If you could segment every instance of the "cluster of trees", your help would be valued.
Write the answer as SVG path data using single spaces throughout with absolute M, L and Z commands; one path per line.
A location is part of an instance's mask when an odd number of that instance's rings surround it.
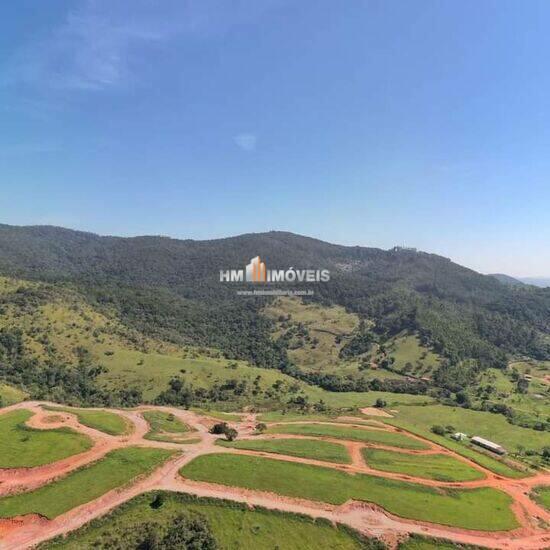
M 232 441 L 236 439 L 238 435 L 237 430 L 231 427 L 225 422 L 215 424 L 210 428 L 209 433 L 217 435 L 225 435 L 226 441 Z
M 380 378 L 374 378 L 369 380 L 363 377 L 359 377 L 352 375 L 343 375 L 331 373 L 309 372 L 305 372 L 295 371 L 294 375 L 310 384 L 317 385 L 329 391 L 340 392 L 354 392 L 383 391 L 395 393 L 406 393 L 418 395 L 426 394 L 430 386 L 424 381 L 418 380 Z
M 167 526 L 155 521 L 147 521 L 114 530 L 94 541 L 94 548 L 101 550 L 218 550 L 219 546 L 205 517 L 199 514 L 184 514 L 180 513 L 174 517 Z M 161 507 L 162 503 L 158 503 L 162 498 L 157 497 L 150 506 Z
M 350 340 L 345 343 L 340 350 L 339 355 L 340 359 L 349 359 L 368 352 L 371 346 L 375 340 L 375 336 L 373 332 L 369 330 L 364 320 L 362 320 L 358 329 L 352 336 Z

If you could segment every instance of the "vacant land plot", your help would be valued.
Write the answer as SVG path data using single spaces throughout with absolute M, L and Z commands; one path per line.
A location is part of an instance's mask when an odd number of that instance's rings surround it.
M 262 440 L 258 439 L 256 440 L 244 440 L 229 442 L 219 439 L 217 443 L 221 446 L 280 454 L 320 460 L 338 463 L 350 463 L 351 459 L 345 447 L 335 443 L 323 441 L 303 439 L 284 439 Z
M 260 414 L 257 418 L 263 422 L 280 422 L 303 421 L 327 421 L 325 422 L 335 421 L 336 417 L 335 415 L 327 415 L 320 413 L 309 413 L 298 411 L 291 410 L 287 411 L 270 411 Z
M 157 411 L 151 410 L 142 412 L 142 416 L 146 419 L 150 426 L 150 431 L 145 435 L 145 439 L 161 441 L 178 442 L 181 440 L 181 436 L 191 431 L 190 427 L 176 418 L 173 414 L 162 411 Z
M 550 486 L 541 486 L 534 489 L 532 496 L 538 503 L 546 509 L 550 511 Z
M 164 501 L 161 507 L 155 509 L 150 506 L 157 494 L 148 494 L 142 495 L 117 508 L 114 512 L 87 525 L 64 538 L 42 544 L 41 550 L 91 550 L 99 547 L 106 548 L 113 539 L 137 528 L 147 522 L 153 522 L 161 527 L 171 524 L 176 516 L 182 513 L 194 515 L 199 514 L 207 520 L 220 549 L 250 548 L 256 550 L 317 550 L 321 548 L 331 548 L 341 550 L 368 550 L 370 547 L 365 539 L 347 529 L 336 527 L 326 522 L 292 514 L 266 510 L 261 508 L 251 509 L 244 504 L 212 499 L 198 498 L 184 494 L 162 493 Z
M 0 415 L 0 468 L 33 467 L 51 463 L 85 451 L 92 447 L 92 442 L 88 437 L 67 428 L 48 430 L 38 430 L 27 427 L 25 423 L 33 414 L 27 410 L 16 410 Z
M 46 410 L 66 412 L 73 414 L 77 417 L 79 422 L 83 425 L 111 435 L 123 435 L 128 434 L 131 430 L 132 426 L 125 418 L 118 414 L 102 410 L 87 409 L 83 409 L 67 407 L 56 407 L 44 406 Z
M 442 454 L 416 455 L 402 453 L 376 449 L 364 448 L 362 452 L 364 459 L 370 467 L 379 470 L 398 473 L 440 481 L 468 481 L 481 479 L 485 476 L 481 472 L 450 456 Z
M 420 441 L 399 433 L 355 427 L 347 427 L 339 425 L 319 424 L 285 424 L 269 427 L 267 433 L 282 433 L 315 436 L 325 436 L 338 439 L 350 440 L 384 445 L 409 449 L 428 449 L 427 445 Z
M 166 460 L 173 452 L 162 449 L 128 447 L 113 451 L 97 462 L 76 471 L 50 484 L 33 491 L 3 498 L 0 498 L 0 517 L 7 518 L 32 513 L 39 514 L 51 519 L 75 507 L 95 499 L 113 489 L 124 485 L 136 477 L 152 470 Z
M 513 529 L 519 525 L 510 508 L 511 498 L 503 492 L 489 488 L 466 490 L 445 490 L 361 474 L 351 475 L 334 469 L 256 457 L 225 454 L 199 456 L 181 470 L 181 474 L 190 479 L 277 493 L 284 495 L 340 505 L 351 499 L 373 502 L 398 516 L 470 529 L 492 531 Z

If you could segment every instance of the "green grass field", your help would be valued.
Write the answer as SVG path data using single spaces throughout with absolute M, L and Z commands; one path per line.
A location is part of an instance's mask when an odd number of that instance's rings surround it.
M 266 452 L 299 457 L 308 458 L 338 463 L 350 463 L 351 459 L 345 447 L 335 443 L 315 440 L 297 439 L 280 439 L 266 440 L 257 439 L 253 440 L 243 440 L 230 442 L 218 439 L 217 444 L 226 447 Z
M 361 451 L 368 465 L 375 469 L 390 472 L 398 473 L 440 481 L 470 481 L 484 478 L 483 473 L 452 457 L 442 454 L 432 455 L 414 455 L 377 449 L 370 449 L 366 448 Z
M 142 416 L 146 419 L 150 426 L 150 431 L 144 437 L 149 440 L 163 441 L 179 443 L 184 440 L 183 435 L 190 432 L 191 428 L 170 413 L 156 410 L 142 411 Z
M 360 474 L 352 475 L 334 469 L 256 457 L 224 454 L 213 454 L 199 457 L 181 469 L 181 474 L 190 479 L 277 493 L 288 496 L 340 505 L 351 499 L 372 502 L 401 517 L 443 524 L 451 526 L 488 531 L 509 530 L 519 526 L 510 508 L 511 498 L 503 492 L 489 488 L 466 490 L 444 490 Z
M 6 518 L 31 513 L 39 514 L 51 519 L 56 517 L 78 506 L 93 500 L 113 489 L 124 485 L 136 477 L 149 472 L 167 459 L 173 452 L 161 449 L 129 447 L 110 452 L 102 459 L 47 485 L 33 491 L 6 497 L 0 499 L 0 517 Z
M 25 423 L 33 414 L 27 410 L 16 410 L 0 414 L 0 468 L 34 467 L 55 462 L 70 456 L 84 452 L 92 447 L 92 441 L 86 436 L 67 428 L 48 430 L 38 430 L 27 427 Z
M 68 407 L 62 407 L 44 406 L 44 409 L 51 411 L 58 411 L 70 413 L 75 415 L 80 423 L 86 426 L 111 435 L 125 435 L 131 432 L 132 426 L 125 418 L 118 414 L 112 412 L 94 409 L 84 409 Z
M 19 389 L 4 383 L 0 383 L 0 407 L 8 406 L 13 404 L 18 403 L 24 400 L 28 397 L 28 394 L 23 391 Z
M 180 513 L 199 514 L 206 518 L 221 550 L 247 548 L 255 550 L 317 550 L 322 547 L 340 550 L 367 550 L 371 547 L 366 540 L 344 528 L 332 525 L 322 520 L 315 521 L 304 516 L 267 510 L 256 507 L 252 509 L 243 504 L 215 499 L 199 498 L 184 494 L 164 493 L 164 503 L 159 509 L 154 509 L 150 506 L 156 495 L 152 493 L 139 496 L 117 508 L 109 515 L 95 520 L 64 538 L 59 538 L 41 545 L 39 550 L 87 550 L 109 548 L 113 536 L 139 526 L 146 522 L 155 522 L 162 526 L 170 523 Z
M 355 427 L 349 427 L 340 425 L 318 424 L 280 424 L 268 428 L 267 433 L 281 433 L 312 436 L 325 436 L 334 438 L 378 444 L 408 449 L 426 449 L 429 447 L 422 442 L 399 433 Z
M 550 486 L 539 486 L 534 489 L 531 496 L 542 506 L 550 512 Z

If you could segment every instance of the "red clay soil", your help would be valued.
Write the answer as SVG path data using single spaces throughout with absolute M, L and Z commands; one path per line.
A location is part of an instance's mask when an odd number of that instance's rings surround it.
M 35 515 L 0 520 L 0 550 L 21 550 L 58 535 L 69 532 L 104 514 L 126 501 L 144 492 L 159 489 L 184 492 L 207 497 L 222 498 L 273 509 L 321 517 L 347 525 L 367 535 L 380 537 L 393 547 L 401 539 L 413 533 L 491 548 L 540 550 L 550 548 L 550 514 L 527 496 L 534 487 L 540 485 L 550 485 L 550 473 L 541 473 L 519 480 L 504 478 L 493 473 L 474 462 L 434 443 L 409 433 L 406 435 L 424 441 L 430 448 L 422 451 L 408 450 L 329 438 L 316 438 L 343 444 L 351 455 L 352 463 L 348 465 L 329 463 L 317 460 L 215 446 L 216 437 L 208 433 L 208 429 L 216 421 L 193 412 L 167 407 L 145 406 L 126 411 L 112 410 L 128 419 L 134 428 L 131 435 L 116 437 L 82 426 L 74 415 L 63 413 L 56 422 L 50 422 L 52 414 L 42 410 L 39 402 L 26 402 L 1 409 L 0 414 L 15 409 L 27 409 L 35 413 L 27 423 L 39 429 L 50 429 L 59 425 L 67 426 L 91 438 L 95 446 L 88 451 L 42 467 L 0 470 L 0 495 L 33 489 L 103 456 L 112 449 L 133 445 L 178 449 L 182 452 L 147 476 L 137 480 L 125 487 L 113 490 L 93 501 L 78 507 L 52 520 L 48 520 Z M 179 473 L 180 468 L 195 458 L 210 453 L 227 453 L 262 456 L 283 460 L 408 481 L 436 487 L 491 487 L 507 492 L 513 499 L 512 509 L 520 525 L 518 529 L 506 532 L 480 532 L 409 520 L 392 515 L 378 506 L 369 503 L 351 501 L 339 506 L 286 497 L 277 494 L 193 481 L 182 478 Z M 445 453 L 484 473 L 485 478 L 477 481 L 447 483 L 371 469 L 363 460 L 361 450 L 366 445 L 411 454 Z M 199 443 L 183 445 L 143 439 L 150 427 L 140 413 L 149 409 L 156 409 L 171 413 L 196 430 L 195 435 L 200 439 Z M 284 434 L 253 436 L 256 420 L 255 414 L 247 414 L 240 423 L 229 422 L 238 429 L 241 439 L 305 438 L 309 440 L 313 437 Z M 392 432 L 396 428 L 385 428 Z

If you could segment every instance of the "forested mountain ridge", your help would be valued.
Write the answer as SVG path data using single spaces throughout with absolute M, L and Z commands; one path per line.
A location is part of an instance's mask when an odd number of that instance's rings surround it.
M 511 356 L 528 356 L 540 359 L 550 359 L 550 290 L 527 286 L 511 287 L 437 255 L 400 249 L 386 251 L 374 248 L 340 246 L 286 232 L 260 233 L 207 241 L 181 240 L 155 236 L 126 238 L 102 236 L 50 226 L 19 227 L 0 225 L 0 274 L 75 285 L 85 294 L 94 306 L 116 308 L 123 322 L 147 334 L 177 343 L 203 345 L 220 349 L 227 357 L 244 359 L 261 366 L 289 368 L 285 350 L 269 339 L 270 321 L 260 313 L 268 298 L 236 296 L 239 284 L 219 283 L 219 270 L 240 269 L 258 254 L 270 269 L 326 268 L 331 271 L 331 282 L 308 285 L 316 292 L 311 299 L 326 304 L 338 304 L 370 321 L 368 334 L 356 335 L 359 340 L 383 339 L 404 331 L 416 332 L 423 342 L 453 363 L 472 357 L 482 366 L 503 366 Z

